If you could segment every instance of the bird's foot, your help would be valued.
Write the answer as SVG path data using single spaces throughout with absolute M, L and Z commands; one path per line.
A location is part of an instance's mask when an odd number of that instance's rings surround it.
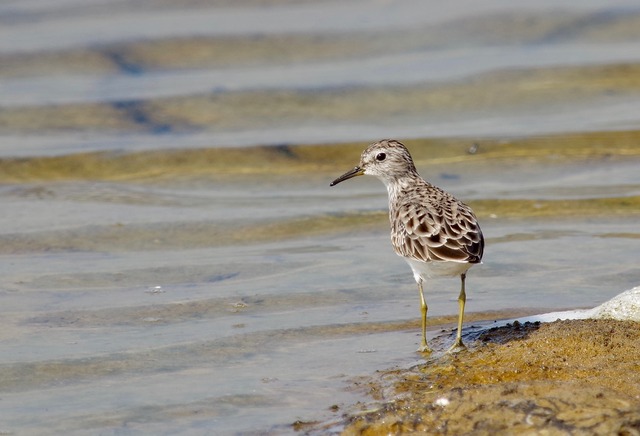
M 430 354 L 432 351 L 432 350 L 428 345 L 424 344 L 418 348 L 417 352 Z
M 460 338 L 458 338 L 454 343 L 448 350 L 447 352 L 450 353 L 456 353 L 461 351 L 466 350 L 466 346 L 465 346 Z

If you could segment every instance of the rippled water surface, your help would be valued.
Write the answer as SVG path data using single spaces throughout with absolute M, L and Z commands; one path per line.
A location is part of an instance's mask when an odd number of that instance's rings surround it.
M 0 313 L 0 434 L 292 434 L 299 424 L 333 418 L 370 397 L 357 387 L 358 376 L 419 361 L 419 302 L 410 269 L 389 247 L 385 186 L 375 179 L 359 178 L 329 189 L 328 183 L 354 165 L 367 142 L 389 136 L 404 140 L 423 176 L 469 203 L 478 214 L 487 242 L 484 264 L 469 271 L 466 333 L 497 319 L 549 310 L 594 306 L 639 283 L 640 153 L 640 8 L 635 1 L 488 2 L 360 1 L 219 1 L 15 0 L 0 4 Z M 446 349 L 457 310 L 458 280 L 428 283 L 429 335 Z

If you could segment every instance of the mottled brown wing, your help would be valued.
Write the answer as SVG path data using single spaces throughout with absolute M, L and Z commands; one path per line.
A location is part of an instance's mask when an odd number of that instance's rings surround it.
M 424 261 L 451 261 L 477 263 L 481 261 L 484 245 L 482 233 L 474 215 L 469 207 L 451 198 L 452 201 L 433 205 L 417 205 L 410 203 L 405 204 L 396 209 L 397 217 L 392 222 L 392 243 L 396 252 L 402 256 L 415 258 Z

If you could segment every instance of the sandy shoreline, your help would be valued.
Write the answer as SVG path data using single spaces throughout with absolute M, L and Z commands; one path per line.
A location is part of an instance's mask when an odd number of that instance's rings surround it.
M 573 320 L 548 323 L 515 323 L 487 330 L 468 346 L 468 350 L 452 355 L 438 355 L 413 368 L 384 371 L 353 388 L 363 389 L 363 383 L 373 399 L 372 404 L 360 405 L 361 410 L 348 412 L 335 421 L 309 427 L 298 423 L 297 430 L 310 433 L 334 431 L 344 425 L 344 434 L 395 434 L 426 431 L 433 434 L 639 434 L 640 428 L 640 350 L 637 346 L 640 336 L 637 322 L 606 320 Z

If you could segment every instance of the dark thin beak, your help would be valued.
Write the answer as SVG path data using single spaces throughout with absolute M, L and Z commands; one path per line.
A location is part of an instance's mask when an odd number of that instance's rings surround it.
M 351 170 L 347 172 L 330 183 L 330 186 L 334 186 L 341 182 L 354 177 L 363 175 L 364 174 L 364 170 L 357 166 Z

